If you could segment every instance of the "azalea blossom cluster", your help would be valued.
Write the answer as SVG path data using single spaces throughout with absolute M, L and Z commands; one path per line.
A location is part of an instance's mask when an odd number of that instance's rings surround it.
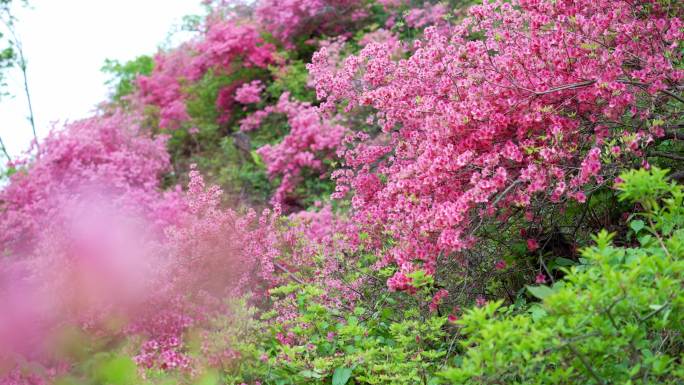
M 323 300 L 338 307 L 343 303 L 352 303 L 358 299 L 360 282 L 344 282 L 341 278 L 341 273 L 345 271 L 346 264 L 353 262 L 344 254 L 351 255 L 366 243 L 358 237 L 359 230 L 355 224 L 346 217 L 334 212 L 330 205 L 325 205 L 314 211 L 303 211 L 291 214 L 288 218 L 290 228 L 283 234 L 283 238 L 289 240 L 289 246 L 297 251 L 292 256 L 292 261 L 297 269 L 302 269 L 314 265 L 317 256 L 320 260 L 317 267 L 311 273 L 311 280 L 318 283 L 327 290 L 323 295 Z
M 389 234 L 397 241 L 384 260 L 400 267 L 388 283 L 393 290 L 411 290 L 409 273 L 418 269 L 434 274 L 440 255 L 455 255 L 474 246 L 478 227 L 485 218 L 508 213 L 510 208 L 526 208 L 536 201 L 586 200 L 584 189 L 588 184 L 601 184 L 612 174 L 606 164 L 610 150 L 623 156 L 644 156 L 643 147 L 664 133 L 661 127 L 647 123 L 659 115 L 651 105 L 660 99 L 660 106 L 683 84 L 684 72 L 672 64 L 681 58 L 680 43 L 684 33 L 682 20 L 657 2 L 520 0 L 487 2 L 471 8 L 468 17 L 455 27 L 426 29 L 424 39 L 414 42 L 414 53 L 406 60 L 395 60 L 383 44 L 369 44 L 357 55 L 347 58 L 342 69 L 331 68 L 326 48 L 315 54 L 309 68 L 326 109 L 345 101 L 347 113 L 370 107 L 376 112 L 368 118 L 383 130 L 373 137 L 361 131 L 347 139 L 347 149 L 342 152 L 347 168 L 335 172 L 338 183 L 337 198 L 352 193 L 356 219 L 378 234 Z M 618 146 L 617 152 L 606 147 Z
M 261 94 L 264 89 L 263 83 L 259 80 L 255 80 L 244 84 L 237 89 L 235 93 L 235 100 L 243 104 L 253 104 L 261 102 Z
M 405 19 L 408 26 L 414 28 L 423 28 L 432 25 L 438 25 L 446 23 L 444 18 L 448 13 L 448 9 L 446 5 L 442 3 L 435 4 L 426 4 L 420 8 L 414 8 L 407 12 Z
M 295 37 L 308 36 L 317 33 L 339 34 L 352 23 L 366 17 L 367 13 L 363 6 L 363 2 L 356 0 L 263 0 L 258 3 L 256 10 L 256 17 L 259 23 L 265 27 L 270 33 L 284 43 L 290 45 Z
M 199 172 L 192 170 L 187 194 L 176 188 L 166 192 L 160 191 L 160 179 L 170 169 L 164 136 L 152 138 L 138 126 L 139 117 L 118 111 L 69 124 L 63 129 L 52 133 L 42 144 L 35 158 L 17 162 L 18 171 L 0 193 L 2 215 L 0 219 L 2 259 L 0 263 L 0 302 L 10 305 L 0 317 L 0 359 L 13 363 L 17 355 L 47 365 L 54 377 L 69 368 L 68 363 L 51 362 L 50 342 L 66 329 L 74 326 L 101 337 L 113 331 L 106 325 L 114 319 L 124 320 L 125 328 L 112 332 L 143 337 L 144 342 L 135 360 L 143 367 L 192 370 L 193 360 L 186 355 L 187 347 L 183 338 L 189 328 L 200 326 L 217 313 L 225 311 L 224 298 L 240 295 L 250 290 L 262 293 L 277 281 L 274 265 L 277 255 L 275 221 L 279 213 L 264 212 L 261 216 L 252 211 L 243 214 L 221 207 L 221 189 L 206 186 Z M 18 374 L 12 370 L 6 380 L 11 381 Z
M 186 88 L 197 82 L 210 71 L 218 75 L 230 75 L 238 66 L 264 68 L 275 61 L 275 47 L 262 39 L 259 26 L 255 23 L 233 18 L 210 21 L 206 32 L 196 41 L 184 44 L 174 50 L 158 54 L 155 58 L 155 68 L 151 75 L 138 77 L 139 94 L 138 98 L 143 105 L 151 105 L 159 107 L 160 128 L 175 129 L 190 119 L 186 108 L 187 96 Z M 232 108 L 235 88 L 230 88 L 220 93 L 217 105 L 222 111 Z
M 142 105 L 150 105 L 159 107 L 160 128 L 177 129 L 180 122 L 186 121 L 190 118 L 186 110 L 182 79 L 186 76 L 186 71 L 192 59 L 188 50 L 182 46 L 174 50 L 163 53 L 158 53 L 155 57 L 154 71 L 151 75 L 138 77 L 137 81 L 138 89 L 138 99 Z
M 289 133 L 277 145 L 266 145 L 256 150 L 266 165 L 270 177 L 281 176 L 281 182 L 272 199 L 273 203 L 284 203 L 289 193 L 293 192 L 301 178 L 304 168 L 317 172 L 323 179 L 327 170 L 325 161 L 333 158 L 347 131 L 344 127 L 331 120 L 323 119 L 316 109 L 309 104 L 290 100 L 290 96 L 287 92 L 282 94 L 277 104 L 256 112 L 241 122 L 241 130 L 246 131 L 256 129 L 264 118 L 270 114 L 284 114 L 287 118 L 290 129 Z
M 243 215 L 221 207 L 221 190 L 215 187 L 206 187 L 199 172 L 192 170 L 187 193 L 175 203 L 176 216 L 173 224 L 161 226 L 136 215 L 135 202 L 128 202 L 118 195 L 81 196 L 62 209 L 61 216 L 51 212 L 43 221 L 42 231 L 31 254 L 17 260 L 5 258 L 0 265 L 0 300 L 14 305 L 0 317 L 0 357 L 11 363 L 25 359 L 34 360 L 54 369 L 51 377 L 69 368 L 68 362 L 51 362 L 52 347 L 49 343 L 67 328 L 77 327 L 88 333 L 102 337 L 112 335 L 135 336 L 143 340 L 140 350 L 134 359 L 141 367 L 192 372 L 196 361 L 188 355 L 187 332 L 192 328 L 201 328 L 214 317 L 227 311 L 225 299 L 240 296 L 249 291 L 261 296 L 279 280 L 274 264 L 279 254 L 275 224 L 278 214 L 266 211 L 260 217 L 252 210 Z M 113 330 L 108 325 L 114 320 L 124 321 L 122 328 Z M 29 205 L 14 210 L 31 210 Z M 156 191 L 158 201 L 162 192 Z
M 140 116 L 116 111 L 68 124 L 64 129 L 53 131 L 42 143 L 35 156 L 16 162 L 19 171 L 10 177 L 10 183 L 0 193 L 0 249 L 2 253 L 0 264 L 0 302 L 10 304 L 0 317 L 0 354 L 5 360 L 8 353 L 20 354 L 27 359 L 44 359 L 48 342 L 67 325 L 82 325 L 96 331 L 107 316 L 138 314 L 140 301 L 160 276 L 164 263 L 154 256 L 155 242 L 163 236 L 164 227 L 178 223 L 185 208 L 180 190 L 159 191 L 160 178 L 170 167 L 164 136 L 151 137 L 139 127 Z
M 134 212 L 159 228 L 175 223 L 182 206 L 179 193 L 173 190 L 167 193 L 159 193 L 159 178 L 170 169 L 169 157 L 165 147 L 166 138 L 162 135 L 153 138 L 143 132 L 139 125 L 140 117 L 134 114 L 127 114 L 117 111 L 68 124 L 63 130 L 55 130 L 43 141 L 34 159 L 29 158 L 15 162 L 14 166 L 20 170 L 10 178 L 10 183 L 0 191 L 0 250 L 4 254 L 25 257 L 32 252 L 37 242 L 50 226 L 60 226 L 60 219 L 66 208 L 81 200 L 91 200 L 106 197 L 105 201 L 114 200 L 114 203 Z
M 259 296 L 278 281 L 275 263 L 278 256 L 276 223 L 278 212 L 264 211 L 260 216 L 252 210 L 242 215 L 231 209 L 223 208 L 221 204 L 222 191 L 217 186 L 207 187 L 199 172 L 193 169 L 190 173 L 190 180 L 185 200 L 188 209 L 177 224 L 165 229 L 166 238 L 158 247 L 157 253 L 163 257 L 165 269 L 164 279 L 156 288 L 156 295 L 150 298 L 146 304 L 149 313 L 129 326 L 129 333 L 146 336 L 146 340 L 135 360 L 143 367 L 150 368 L 191 370 L 195 361 L 186 354 L 187 346 L 183 336 L 191 328 L 200 328 L 213 318 L 227 311 L 225 299 L 238 297 L 250 291 Z

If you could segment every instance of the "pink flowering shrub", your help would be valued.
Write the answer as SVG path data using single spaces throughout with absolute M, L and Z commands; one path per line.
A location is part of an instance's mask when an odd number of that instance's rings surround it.
M 646 123 L 663 113 L 650 104 L 665 100 L 684 81 L 684 72 L 672 64 L 682 58 L 678 45 L 683 36 L 682 19 L 670 15 L 655 2 L 521 0 L 510 2 L 497 1 L 470 8 L 470 16 L 449 33 L 429 27 L 425 32 L 425 40 L 415 42 L 414 53 L 407 60 L 393 60 L 386 46 L 369 43 L 358 55 L 347 58 L 342 69 L 331 70 L 325 50 L 316 54 L 309 68 L 316 81 L 318 95 L 330 109 L 334 103 L 346 101 L 346 112 L 367 106 L 376 112 L 373 118 L 384 132 L 373 139 L 361 132 L 353 138 L 359 141 L 343 152 L 347 168 L 335 173 L 338 183 L 337 198 L 352 192 L 355 219 L 397 240 L 384 261 L 399 266 L 399 271 L 388 283 L 391 289 L 406 290 L 411 286 L 405 275 L 419 268 L 432 275 L 438 268 L 438 255 L 457 255 L 473 246 L 482 220 L 542 201 L 586 200 L 585 188 L 612 178 L 618 159 L 607 156 L 608 143 L 622 147 L 622 157 L 643 156 L 643 147 L 663 132 L 656 127 L 650 132 Z
M 226 72 L 230 73 L 236 65 L 248 67 L 255 67 L 264 68 L 275 60 L 274 54 L 275 48 L 272 44 L 265 42 L 256 26 L 248 20 L 243 21 L 229 18 L 221 21 L 211 22 L 205 35 L 193 46 L 196 52 L 191 65 L 188 69 L 190 78 L 196 80 L 202 77 L 208 70 L 213 69 L 221 73 Z M 239 64 L 235 63 L 239 60 Z
M 16 162 L 20 169 L 0 192 L 0 247 L 3 257 L 0 263 L 0 302 L 11 305 L 0 317 L 0 359 L 13 363 L 17 355 L 40 362 L 49 367 L 53 377 L 69 369 L 69 362 L 51 361 L 53 345 L 48 344 L 68 327 L 77 327 L 87 333 L 112 339 L 120 334 L 142 337 L 143 343 L 135 361 L 144 368 L 193 370 L 194 361 L 188 354 L 184 336 L 190 328 L 201 326 L 217 313 L 225 310 L 224 298 L 238 296 L 250 291 L 263 294 L 266 289 L 278 282 L 273 263 L 277 255 L 274 222 L 278 215 L 265 214 L 259 218 L 252 210 L 245 215 L 221 207 L 221 190 L 206 187 L 198 171 L 192 171 L 187 196 L 176 189 L 166 192 L 160 190 L 160 179 L 169 169 L 169 157 L 165 147 L 166 137 L 151 138 L 139 126 L 139 116 L 118 111 L 69 124 L 62 130 L 53 132 L 41 145 L 35 159 Z M 125 320 L 125 328 L 113 330 L 107 325 L 114 319 Z
M 264 41 L 256 25 L 233 18 L 210 20 L 206 31 L 198 40 L 185 44 L 174 50 L 158 54 L 155 58 L 155 68 L 151 75 L 138 77 L 139 92 L 138 97 L 143 105 L 150 105 L 159 107 L 160 128 L 175 129 L 185 122 L 191 120 L 187 108 L 188 97 L 187 88 L 198 82 L 207 74 L 226 76 L 241 68 L 265 68 L 274 61 L 275 46 Z M 216 104 L 222 114 L 219 120 L 223 122 L 227 121 L 233 104 L 235 88 L 231 86 L 219 92 Z
M 218 112 L 219 112 L 218 123 L 224 124 L 230 121 L 232 117 L 233 109 L 236 105 L 235 93 L 238 88 L 238 84 L 230 84 L 223 87 L 219 90 L 216 98 L 215 107 Z
M 280 252 L 275 247 L 278 240 L 275 228 L 277 216 L 266 211 L 259 217 L 253 210 L 241 215 L 233 210 L 220 207 L 222 192 L 217 186 L 207 187 L 198 171 L 192 169 L 186 199 L 187 210 L 178 224 L 166 229 L 166 240 L 160 245 L 158 253 L 166 258 L 164 280 L 157 288 L 156 294 L 147 304 L 150 310 L 147 318 L 141 318 L 130 326 L 131 332 L 144 335 L 147 339 L 136 358 L 136 362 L 146 368 L 177 369 L 192 369 L 194 362 L 187 354 L 187 346 L 182 336 L 192 328 L 200 328 L 213 318 L 227 311 L 226 298 L 236 298 L 249 292 L 261 295 L 279 280 L 273 264 Z
M 317 32 L 338 33 L 343 31 L 343 27 L 350 23 L 366 16 L 366 12 L 362 9 L 362 2 L 358 0 L 263 0 L 258 3 L 256 10 L 257 21 L 274 36 L 288 45 L 295 37 L 312 35 Z
M 169 157 L 165 148 L 165 136 L 151 138 L 138 127 L 139 118 L 135 115 L 125 115 L 121 112 L 115 112 L 68 124 L 63 130 L 54 131 L 44 140 L 34 160 L 27 159 L 18 163 L 24 168 L 11 177 L 9 185 L 0 191 L 0 251 L 5 254 L 22 255 L 30 253 L 48 225 L 59 224 L 65 208 L 77 202 L 102 196 L 113 203 L 142 216 L 158 229 L 176 222 L 182 206 L 177 192 L 159 193 L 159 178 L 169 170 Z
M 261 94 L 265 88 L 263 84 L 260 80 L 257 80 L 244 84 L 237 89 L 235 93 L 235 100 L 243 104 L 253 104 L 261 102 Z
M 337 72 L 343 64 L 344 60 L 349 54 L 347 51 L 348 46 L 346 37 L 342 36 L 324 40 L 319 42 L 319 52 L 325 52 L 325 55 L 319 55 L 318 67 L 318 71 L 309 71 L 307 85 L 311 88 L 315 88 L 317 81 L 316 74 L 321 73 L 325 74 Z M 382 34 L 371 33 L 364 35 L 364 39 L 360 43 L 364 45 L 372 41 L 376 38 L 384 42 L 384 41 Z
M 358 228 L 347 218 L 333 211 L 331 205 L 326 205 L 315 211 L 301 211 L 288 216 L 289 228 L 282 233 L 282 239 L 287 241 L 287 249 L 294 250 L 290 259 L 293 269 L 303 270 L 312 267 L 309 282 L 318 284 L 326 289 L 321 298 L 327 304 L 339 306 L 343 303 L 352 303 L 358 299 L 358 291 L 361 281 L 345 282 L 343 276 L 347 268 L 346 264 L 353 261 L 348 257 L 341 259 L 342 253 L 346 252 L 350 254 L 356 251 L 363 243 L 358 236 Z
M 143 305 L 151 296 L 158 282 L 162 282 L 165 260 L 155 251 L 165 228 L 180 222 L 185 206 L 180 190 L 160 191 L 160 179 L 169 169 L 169 156 L 165 149 L 166 137 L 151 138 L 139 126 L 139 116 L 116 111 L 66 125 L 62 130 L 54 131 L 44 140 L 34 158 L 19 162 L 20 169 L 0 192 L 0 251 L 0 303 L 11 304 L 0 316 L 0 359 L 13 363 L 16 355 L 45 364 L 51 377 L 68 369 L 69 365 L 52 359 L 54 339 L 60 336 L 65 327 L 77 326 L 95 334 L 103 333 L 109 319 L 120 317 L 129 319 L 141 317 Z
M 160 118 L 159 127 L 172 129 L 177 128 L 180 123 L 190 120 L 186 108 L 182 85 L 184 80 L 187 76 L 186 72 L 191 62 L 190 50 L 187 44 L 174 50 L 156 55 L 153 73 L 148 76 L 139 76 L 137 82 L 139 89 L 139 99 L 142 104 L 156 106 L 160 109 L 159 114 Z
M 281 182 L 272 199 L 273 203 L 283 203 L 299 182 L 304 168 L 313 171 L 324 177 L 327 170 L 325 161 L 333 158 L 346 132 L 345 128 L 329 120 L 322 119 L 317 110 L 307 103 L 296 102 L 289 99 L 289 93 L 283 93 L 276 105 L 267 107 L 263 110 L 257 112 L 242 122 L 242 129 L 247 131 L 258 127 L 262 119 L 271 114 L 277 113 L 286 115 L 290 129 L 289 133 L 277 145 L 264 145 L 256 151 L 262 157 L 270 177 L 281 176 Z
M 444 17 L 447 15 L 447 5 L 440 3 L 435 4 L 425 4 L 424 7 L 411 9 L 408 13 L 405 18 L 407 25 L 412 28 L 418 28 L 425 27 L 429 25 L 437 25 L 445 23 Z
M 267 289 L 281 281 L 274 267 L 280 252 L 275 246 L 279 241 L 275 226 L 278 213 L 265 212 L 260 218 L 253 210 L 243 215 L 221 207 L 221 189 L 206 186 L 199 172 L 192 170 L 187 195 L 174 203 L 175 223 L 163 226 L 138 216 L 137 201 L 130 202 L 124 191 L 112 191 L 107 195 L 77 195 L 76 199 L 59 201 L 64 204 L 41 221 L 41 234 L 35 234 L 35 247 L 30 255 L 11 255 L 0 263 L 0 300 L 17 305 L 0 317 L 0 358 L 19 364 L 14 354 L 49 365 L 63 364 L 50 362 L 53 347 L 49 343 L 67 328 L 76 327 L 99 338 L 114 338 L 121 335 L 141 339 L 141 347 L 134 359 L 142 368 L 180 371 L 190 373 L 197 363 L 189 353 L 186 335 L 191 329 L 202 329 L 213 318 L 227 311 L 226 298 L 235 298 L 250 292 L 262 297 Z M 124 321 L 122 327 L 113 329 L 108 325 L 114 320 Z M 156 200 L 162 200 L 162 195 L 157 190 Z M 69 361 L 63 363 L 65 369 L 69 368 Z M 29 179 L 41 174 L 29 174 Z
M 388 47 L 391 52 L 402 52 L 402 43 L 397 35 L 397 34 L 385 29 L 379 29 L 377 30 L 366 34 L 359 40 L 359 44 L 362 48 L 371 43 L 378 43 L 383 44 Z M 328 55 L 330 55 L 330 48 L 328 48 Z
M 378 0 L 378 4 L 379 2 L 385 9 L 389 9 L 398 8 L 405 5 L 410 1 L 408 0 Z

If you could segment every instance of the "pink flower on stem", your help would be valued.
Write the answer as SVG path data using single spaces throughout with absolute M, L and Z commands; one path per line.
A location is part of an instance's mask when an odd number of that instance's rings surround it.
M 433 297 L 433 298 L 430 304 L 429 303 L 429 308 L 430 312 L 436 312 L 439 306 L 448 295 L 448 291 L 445 289 L 440 289 Z
M 543 273 L 540 273 L 536 275 L 535 279 L 535 283 L 540 284 L 544 284 L 547 282 L 547 278 L 546 277 Z
M 531 238 L 526 240 L 527 247 L 530 252 L 533 252 L 539 249 L 540 246 L 536 239 L 533 239 Z

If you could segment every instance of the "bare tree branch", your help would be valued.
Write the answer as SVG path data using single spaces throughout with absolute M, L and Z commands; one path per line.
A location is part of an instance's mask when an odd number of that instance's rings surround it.
M 684 98 L 681 97 L 677 95 L 670 91 L 666 90 L 661 90 L 661 92 L 677 100 L 682 103 L 684 103 Z
M 666 158 L 679 161 L 684 161 L 684 156 L 679 155 L 675 154 L 662 152 L 657 151 L 653 151 L 648 154 L 649 156 L 660 157 Z

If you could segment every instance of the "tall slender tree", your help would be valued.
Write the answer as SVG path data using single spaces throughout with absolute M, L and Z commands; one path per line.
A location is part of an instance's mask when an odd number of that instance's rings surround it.
M 27 118 L 30 124 L 36 145 L 38 147 L 38 139 L 32 102 L 28 79 L 27 62 L 23 49 L 23 45 L 16 29 L 16 23 L 17 19 L 12 11 L 12 0 L 0 0 L 0 20 L 5 30 L 10 34 L 6 43 L 0 41 L 3 44 L 7 44 L 6 48 L 0 52 L 0 71 L 15 66 L 21 71 L 25 96 L 29 113 Z M 0 72 L 0 87 L 4 85 L 2 75 Z M 26 0 L 21 0 L 18 2 L 25 6 L 28 4 Z M 5 149 L 4 144 L 1 148 Z M 2 35 L 0 33 L 0 40 Z

